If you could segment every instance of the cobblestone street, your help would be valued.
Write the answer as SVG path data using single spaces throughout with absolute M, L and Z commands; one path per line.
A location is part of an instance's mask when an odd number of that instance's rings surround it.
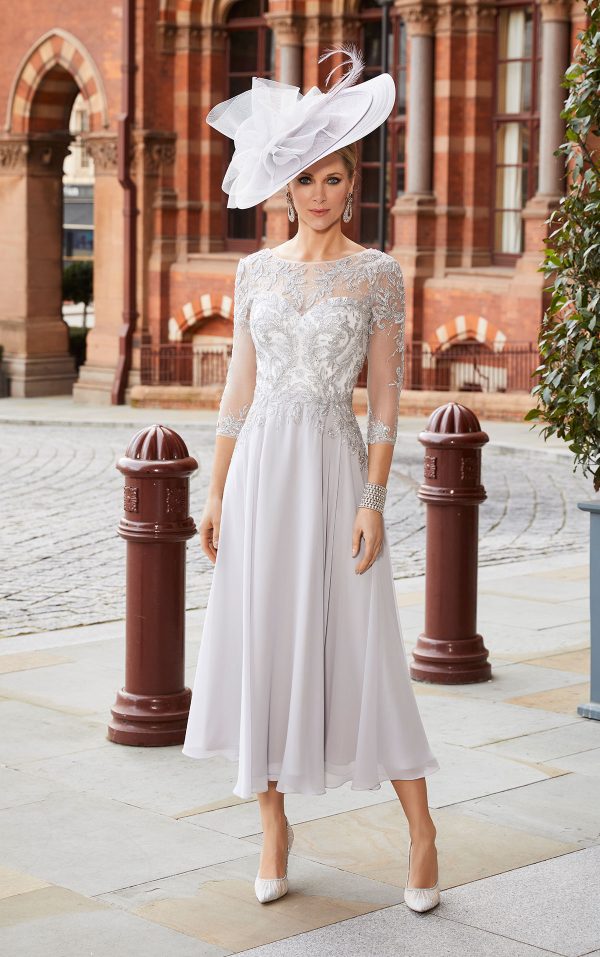
M 133 424 L 37 424 L 4 422 L 0 425 L 2 465 L 1 596 L 3 608 L 0 636 L 10 636 L 123 618 L 125 612 L 124 583 L 126 545 L 116 531 L 121 514 L 123 477 L 114 466 L 138 427 Z M 482 478 L 488 497 L 480 509 L 480 565 L 504 562 L 586 547 L 589 534 L 589 516 L 577 508 L 577 502 L 594 497 L 591 481 L 572 471 L 572 458 L 550 450 L 497 446 L 491 441 L 483 449 Z M 415 433 L 399 432 L 390 479 L 385 513 L 396 579 L 424 573 L 425 507 L 415 495 L 422 476 L 423 449 Z M 175 425 L 201 466 L 192 479 L 191 512 L 198 524 L 201 517 L 213 456 L 214 424 Z M 187 545 L 187 609 L 205 607 L 213 568 L 195 536 Z

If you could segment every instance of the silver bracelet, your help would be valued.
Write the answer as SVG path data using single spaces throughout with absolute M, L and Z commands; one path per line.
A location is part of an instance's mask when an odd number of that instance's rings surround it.
M 387 490 L 386 486 L 374 483 L 366 482 L 363 491 L 362 497 L 358 507 L 367 507 L 375 509 L 383 513 L 386 497 Z

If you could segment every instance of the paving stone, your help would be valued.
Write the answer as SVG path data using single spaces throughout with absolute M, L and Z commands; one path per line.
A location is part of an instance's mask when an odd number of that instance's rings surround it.
M 534 834 L 580 846 L 600 842 L 600 815 L 598 811 L 600 792 L 598 779 L 589 775 L 567 772 L 560 775 L 500 793 L 479 798 L 461 803 L 461 813 L 470 814 Z
M 254 845 L 212 831 L 190 826 L 185 820 L 175 821 L 153 812 L 89 794 L 72 792 L 56 801 L 50 796 L 44 800 L 0 811 L 0 842 L 3 864 L 90 896 L 138 883 L 167 876 L 197 867 L 256 853 Z
M 109 743 L 94 722 L 52 708 L 48 708 L 18 700 L 0 698 L 0 725 L 10 732 L 0 735 L 0 762 L 7 765 L 25 765 L 29 762 L 92 748 L 103 747 Z M 62 702 L 67 708 L 68 702 Z
M 63 887 L 51 886 L 0 901 L 0 952 L 11 957 L 104 957 L 122 957 L 140 952 L 150 957 L 224 957 L 224 950 L 117 909 L 75 893 Z

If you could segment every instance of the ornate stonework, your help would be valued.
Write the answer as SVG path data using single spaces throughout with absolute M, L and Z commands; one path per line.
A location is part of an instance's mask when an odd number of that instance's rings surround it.
M 117 169 L 117 138 L 116 134 L 85 134 L 82 138 L 93 160 L 95 175 L 116 175 Z

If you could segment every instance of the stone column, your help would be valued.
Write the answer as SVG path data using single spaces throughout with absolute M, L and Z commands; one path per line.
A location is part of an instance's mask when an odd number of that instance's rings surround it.
M 303 18 L 285 12 L 267 13 L 263 15 L 273 32 L 273 42 L 276 50 L 275 67 L 275 79 L 280 82 L 298 86 L 302 93 L 302 35 L 305 22 Z M 287 206 L 284 188 L 273 196 L 268 198 L 262 205 L 266 215 L 265 232 L 265 246 L 274 246 L 286 241 L 290 235 L 290 224 L 287 213 Z
M 451 164 L 451 193 L 461 190 L 464 198 L 464 211 L 459 221 L 461 225 L 460 244 L 461 266 L 469 268 L 489 267 L 491 263 L 490 225 L 490 201 L 495 191 L 495 171 L 493 167 L 493 137 L 489 135 L 495 68 L 494 51 L 498 6 L 489 0 L 481 0 L 467 7 L 465 22 L 465 61 L 462 70 L 465 80 L 462 106 L 463 122 L 463 143 L 458 145 L 462 153 L 461 161 Z
M 71 137 L 67 132 L 21 135 L 5 134 L 0 140 L 0 273 L 5 279 L 0 300 L 0 344 L 3 348 L 4 364 L 10 383 L 10 395 L 20 397 L 70 394 L 76 377 L 75 363 L 69 352 L 68 326 L 62 317 L 62 180 L 63 163 Z
M 140 347 L 143 342 L 157 344 L 168 340 L 168 321 L 171 305 L 170 273 L 173 263 L 179 258 L 183 259 L 184 251 L 177 233 L 178 216 L 183 215 L 184 222 L 191 224 L 193 218 L 189 209 L 182 211 L 174 184 L 177 134 L 142 131 L 136 135 L 135 144 L 136 155 L 135 176 L 138 183 L 138 202 L 141 218 L 138 251 L 138 327 L 134 336 L 132 363 L 128 385 L 129 389 L 140 382 L 141 355 Z
M 538 176 L 537 193 L 527 203 L 522 213 L 525 225 L 523 254 L 517 262 L 516 272 L 536 272 L 543 254 L 543 240 L 548 234 L 548 228 L 545 224 L 553 209 L 557 207 L 565 190 L 565 160 L 563 155 L 556 157 L 552 154 L 564 140 L 565 122 L 560 116 L 568 92 L 561 84 L 562 77 L 569 65 L 571 57 L 570 24 L 570 6 L 567 0 L 540 0 L 542 18 L 541 31 L 542 58 L 539 97 L 540 125 L 539 129 Z M 541 285 L 546 284 L 536 276 L 531 279 Z
M 570 37 L 568 3 L 542 1 L 541 5 L 542 25 L 542 59 L 539 96 L 540 100 L 539 162 L 538 194 L 559 200 L 564 192 L 564 181 L 565 161 L 564 156 L 553 156 L 554 152 L 563 141 L 565 130 L 565 121 L 560 116 L 568 92 L 561 85 L 561 81 L 570 61 Z
M 433 273 L 436 242 L 436 197 L 433 191 L 433 162 L 434 68 L 434 34 L 437 14 L 435 8 L 426 3 L 415 5 L 402 0 L 397 5 L 405 22 L 408 38 L 407 86 L 409 93 L 406 140 L 406 190 L 397 196 L 391 208 L 393 245 L 391 252 L 401 261 L 407 289 L 407 339 L 421 339 L 422 329 L 414 329 L 414 315 L 422 316 L 422 309 L 419 303 L 415 304 L 415 295 L 425 278 Z M 421 284 L 415 281 L 421 275 Z
M 175 158 L 174 187 L 177 191 L 177 246 L 178 258 L 184 260 L 188 254 L 199 252 L 202 229 L 201 218 L 201 146 L 207 126 L 204 122 L 203 113 L 200 102 L 203 88 L 203 74 L 208 65 L 203 62 L 203 36 L 206 31 L 197 23 L 179 23 L 175 32 L 173 47 L 174 127 L 177 134 L 177 153 Z
M 229 148 L 225 136 L 205 123 L 205 118 L 214 105 L 225 99 L 226 53 L 227 30 L 223 26 L 212 25 L 203 27 L 201 37 L 201 81 L 198 93 L 198 107 L 201 115 L 200 156 L 200 253 L 221 253 L 225 247 L 225 222 L 223 208 L 226 203 L 226 196 L 222 190 L 225 151 Z
M 87 134 L 86 144 L 93 158 L 95 175 L 94 190 L 94 301 L 95 323 L 87 336 L 86 361 L 79 369 L 79 378 L 73 389 L 74 401 L 111 404 L 111 391 L 119 353 L 119 336 L 123 310 L 123 239 L 122 190 L 117 178 L 117 134 L 98 134 Z
M 407 28 L 410 41 L 410 73 L 408 111 L 409 130 L 406 140 L 406 192 L 415 198 L 419 196 L 426 199 L 433 196 L 432 184 L 433 136 L 433 50 L 434 44 L 431 18 L 423 15 L 422 11 L 408 12 Z

